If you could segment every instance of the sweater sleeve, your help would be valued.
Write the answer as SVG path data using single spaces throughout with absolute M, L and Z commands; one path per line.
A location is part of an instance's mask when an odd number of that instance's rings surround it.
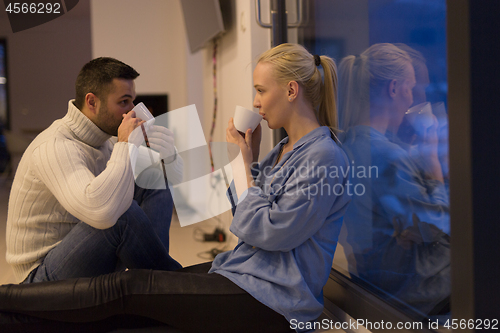
M 310 153 L 303 156 L 301 163 L 291 167 L 292 171 L 285 183 L 278 184 L 269 189 L 270 193 L 257 186 L 249 188 L 246 196 L 237 206 L 230 229 L 237 236 L 247 244 L 269 251 L 278 251 L 287 252 L 297 247 L 310 238 L 323 226 L 327 217 L 333 220 L 340 218 L 344 213 L 349 201 L 348 197 L 340 190 L 346 188 L 347 177 L 329 177 L 326 172 L 319 172 L 317 168 L 305 167 L 305 161 L 313 160 L 319 165 L 343 165 L 347 162 L 338 148 L 335 153 L 331 155 Z
M 444 232 L 450 235 L 449 203 L 449 199 L 444 184 L 436 180 L 426 180 L 420 176 L 420 172 L 413 161 L 403 149 L 394 149 L 390 152 L 382 151 L 378 154 L 372 154 L 374 163 L 378 167 L 377 176 L 373 180 L 373 190 L 376 197 L 380 203 L 383 210 L 391 222 L 395 216 L 404 223 L 405 228 L 413 226 L 414 214 L 421 221 L 426 222 L 435 226 Z
M 105 229 L 113 226 L 121 215 L 129 208 L 132 202 L 134 193 L 134 179 L 130 163 L 127 143 L 119 143 L 115 144 L 110 158 L 104 171 L 96 176 L 91 170 L 95 164 L 94 157 L 86 154 L 80 149 L 76 143 L 68 140 L 55 139 L 47 141 L 35 149 L 32 156 L 32 169 L 38 179 L 43 182 L 64 208 L 71 214 L 80 220 L 98 229 Z

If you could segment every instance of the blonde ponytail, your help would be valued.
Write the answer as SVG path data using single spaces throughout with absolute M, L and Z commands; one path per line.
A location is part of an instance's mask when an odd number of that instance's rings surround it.
M 330 127 L 332 130 L 336 131 L 338 127 L 337 97 L 337 88 L 338 84 L 337 75 L 337 68 L 333 59 L 326 56 L 320 56 L 321 62 L 321 66 L 323 67 L 324 75 L 324 82 L 321 93 L 321 101 L 318 112 L 318 119 L 321 125 Z
M 382 91 L 387 83 L 392 80 L 404 79 L 408 77 L 407 65 L 412 63 L 409 55 L 403 50 L 390 43 L 379 43 L 371 46 L 360 55 L 355 56 L 351 55 L 342 59 L 339 66 L 339 125 L 341 130 L 346 130 L 351 127 L 370 122 L 370 103 L 372 103 L 382 95 Z

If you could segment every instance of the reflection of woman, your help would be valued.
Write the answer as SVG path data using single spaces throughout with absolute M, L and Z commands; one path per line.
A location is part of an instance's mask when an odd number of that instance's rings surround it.
M 344 218 L 345 232 L 341 238 L 346 250 L 351 272 L 426 313 L 439 312 L 450 291 L 449 270 L 449 226 L 448 199 L 443 181 L 443 177 L 437 153 L 436 120 L 419 140 L 419 166 L 401 146 L 388 140 L 386 136 L 388 129 L 397 129 L 413 100 L 412 89 L 415 84 L 415 73 L 407 53 L 391 44 L 375 44 L 360 55 L 345 57 L 340 64 L 340 127 L 346 131 L 343 146 L 351 162 L 353 186 L 359 188 Z
M 415 73 L 416 85 L 412 90 L 413 98 L 413 102 L 412 106 L 418 105 L 427 101 L 426 90 L 430 83 L 428 69 L 426 65 L 426 60 L 421 53 L 405 44 L 399 43 L 396 46 L 406 52 L 410 56 Z M 438 154 L 442 169 L 443 176 L 448 191 L 449 168 L 448 145 L 448 119 L 443 101 L 432 105 L 432 112 L 437 117 L 438 123 L 437 133 L 438 147 Z M 389 127 L 386 135 L 391 141 L 400 145 L 405 149 L 410 151 L 410 155 L 413 155 L 411 144 L 412 145 L 416 143 L 413 141 L 420 139 L 415 130 L 420 128 L 417 124 L 411 124 L 406 116 L 400 126 L 393 129 Z
M 332 139 L 329 127 L 336 126 L 336 74 L 334 62 L 328 57 L 311 56 L 302 46 L 285 44 L 264 53 L 260 58 L 254 73 L 254 82 L 257 92 L 254 103 L 271 128 L 285 128 L 290 137 L 283 139 L 257 166 L 260 127 L 253 134 L 248 130 L 244 139 L 236 130 L 231 119 L 227 131 L 228 141 L 239 145 L 243 156 L 241 168 L 234 167 L 235 179 L 244 179 L 235 183 L 236 191 L 239 201 L 230 230 L 240 239 L 235 249 L 217 256 L 212 265 L 192 266 L 176 272 L 144 271 L 138 270 L 111 274 L 92 279 L 81 279 L 22 286 L 0 287 L 0 310 L 19 312 L 62 321 L 88 321 L 106 319 L 106 323 L 122 314 L 144 316 L 191 332 L 280 332 L 290 330 L 290 323 L 303 323 L 317 318 L 323 310 L 322 289 L 328 278 L 344 211 L 349 200 L 347 196 L 335 196 L 331 190 L 335 185 L 344 186 L 346 179 L 330 177 L 313 167 L 334 165 L 344 168 L 348 167 L 345 155 Z M 326 81 L 323 85 L 319 67 L 323 67 Z

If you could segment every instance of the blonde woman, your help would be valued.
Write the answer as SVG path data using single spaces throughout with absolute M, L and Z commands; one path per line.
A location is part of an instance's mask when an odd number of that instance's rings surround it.
M 412 158 L 404 148 L 388 139 L 388 132 L 397 132 L 409 107 L 413 102 L 412 90 L 416 83 L 415 74 L 411 59 L 408 53 L 392 44 L 382 43 L 373 45 L 361 54 L 345 57 L 339 65 L 341 90 L 339 96 L 341 127 L 344 131 L 343 147 L 351 163 L 352 176 L 351 180 L 355 193 L 344 218 L 346 234 L 342 233 L 341 239 L 349 264 L 349 271 L 386 292 L 385 296 L 392 300 L 394 297 L 426 314 L 442 314 L 449 311 L 450 278 L 449 237 L 449 201 L 437 152 L 437 122 L 434 117 L 432 125 L 427 128 L 420 140 L 418 159 Z
M 284 44 L 265 52 L 259 59 L 254 72 L 255 98 L 254 104 L 272 129 L 283 127 L 289 135 L 258 163 L 260 127 L 253 134 L 249 129 L 244 137 L 235 129 L 231 118 L 226 132 L 228 142 L 239 145 L 243 158 L 241 167 L 233 169 L 236 179 L 244 179 L 234 185 L 238 202 L 230 229 L 240 240 L 233 250 L 218 255 L 214 262 L 186 268 L 176 272 L 144 271 L 130 271 L 89 280 L 63 281 L 63 285 L 47 284 L 40 288 L 46 294 L 34 296 L 28 289 L 19 286 L 15 297 L 9 296 L 5 287 L 0 287 L 0 304 L 7 304 L 6 300 L 18 306 L 0 307 L 1 311 L 23 312 L 58 320 L 74 321 L 68 311 L 81 321 L 95 320 L 92 314 L 98 313 L 109 322 L 113 315 L 130 314 L 146 317 L 191 332 L 285 332 L 306 327 L 308 322 L 317 318 L 323 310 L 322 289 L 328 279 L 344 212 L 350 199 L 344 190 L 347 180 L 338 174 L 333 176 L 327 172 L 330 167 L 347 168 L 347 159 L 332 137 L 337 125 L 336 100 L 336 68 L 333 60 L 325 56 L 313 56 L 300 45 Z M 67 311 L 41 311 L 42 307 L 28 302 L 36 298 L 41 305 L 50 298 L 52 288 L 57 289 L 58 309 Z M 82 295 L 104 295 L 106 292 L 110 296 L 82 302 Z M 114 302 L 126 309 L 108 306 Z M 79 306 L 71 306 L 77 298 Z

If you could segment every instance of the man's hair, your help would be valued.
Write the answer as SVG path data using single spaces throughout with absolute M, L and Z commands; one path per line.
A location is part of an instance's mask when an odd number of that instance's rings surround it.
M 110 91 L 112 81 L 116 78 L 119 79 L 133 80 L 139 76 L 138 72 L 130 66 L 116 59 L 107 57 L 102 57 L 92 60 L 83 66 L 77 77 L 75 86 L 76 94 L 75 106 L 81 110 L 85 102 L 85 96 L 89 93 L 95 94 L 99 99 L 106 100 L 107 96 Z

